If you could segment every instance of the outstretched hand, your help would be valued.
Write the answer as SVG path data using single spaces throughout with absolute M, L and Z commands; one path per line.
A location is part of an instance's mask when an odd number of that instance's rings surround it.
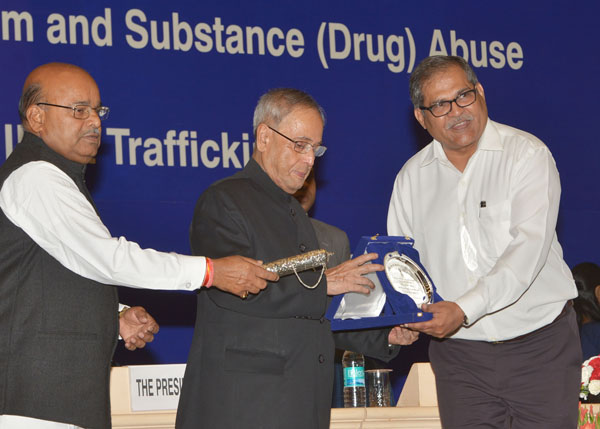
M 379 257 L 376 253 L 369 253 L 344 262 L 336 267 L 326 270 L 327 286 L 327 295 L 336 295 L 348 292 L 356 292 L 365 294 L 369 294 L 375 286 L 371 280 L 363 275 L 370 273 L 383 270 L 384 266 L 377 264 L 367 263 Z
M 214 273 L 213 282 L 213 286 L 225 291 L 244 298 L 250 293 L 257 294 L 267 286 L 267 282 L 274 282 L 280 279 L 278 275 L 267 270 L 262 267 L 262 262 L 249 258 L 241 256 L 229 256 L 217 259 L 212 259 Z

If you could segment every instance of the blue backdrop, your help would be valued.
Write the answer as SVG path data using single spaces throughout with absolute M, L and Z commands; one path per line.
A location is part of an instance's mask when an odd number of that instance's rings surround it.
M 600 262 L 597 244 L 600 240 L 599 148 L 594 133 L 600 60 L 593 50 L 598 44 L 597 21 L 600 5 L 597 1 L 491 2 L 432 0 L 428 2 L 371 1 L 238 2 L 134 1 L 53 1 L 3 0 L 0 6 L 0 164 L 4 161 L 19 137 L 17 103 L 25 76 L 36 66 L 51 61 L 73 62 L 88 70 L 99 83 L 103 103 L 111 108 L 110 118 L 103 124 L 103 145 L 96 164 L 89 167 L 88 177 L 99 212 L 112 233 L 160 250 L 189 253 L 188 231 L 196 198 L 211 183 L 240 169 L 252 152 L 252 112 L 259 96 L 271 87 L 293 86 L 311 93 L 328 112 L 324 140 L 329 150 L 318 166 L 318 196 L 313 216 L 346 230 L 354 247 L 360 236 L 386 232 L 386 215 L 394 177 L 406 160 L 430 139 L 415 121 L 408 95 L 408 76 L 416 64 L 428 54 L 442 53 L 462 55 L 473 65 L 484 87 L 491 118 L 536 134 L 551 148 L 560 171 L 563 189 L 558 232 L 569 266 L 584 261 Z M 185 362 L 195 315 L 195 297 L 191 294 L 121 290 L 122 302 L 145 305 L 160 321 L 163 331 L 152 346 L 141 352 L 116 354 L 121 363 L 152 362 Z M 396 365 L 403 372 L 412 360 L 426 359 L 423 345 L 404 350 Z

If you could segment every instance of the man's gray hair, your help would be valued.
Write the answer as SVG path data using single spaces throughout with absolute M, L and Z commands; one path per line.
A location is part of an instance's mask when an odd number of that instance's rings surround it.
M 474 86 L 478 83 L 477 76 L 471 67 L 462 57 L 456 56 L 446 56 L 439 55 L 435 56 L 430 56 L 421 61 L 411 74 L 409 81 L 409 89 L 411 101 L 416 109 L 422 106 L 424 97 L 423 92 L 423 85 L 436 74 L 441 71 L 444 71 L 452 67 L 460 67 L 465 73 L 469 82 Z
M 19 101 L 19 114 L 22 124 L 25 124 L 27 121 L 26 114 L 29 107 L 38 103 L 42 101 L 43 96 L 42 93 L 42 89 L 40 85 L 35 83 L 30 85 L 24 89 Z
M 272 89 L 260 97 L 254 112 L 253 123 L 253 131 L 255 139 L 256 137 L 256 131 L 258 126 L 262 123 L 275 127 L 294 109 L 298 107 L 303 107 L 315 109 L 320 115 L 325 125 L 325 113 L 322 107 L 316 102 L 314 98 L 307 93 L 298 89 L 288 88 Z

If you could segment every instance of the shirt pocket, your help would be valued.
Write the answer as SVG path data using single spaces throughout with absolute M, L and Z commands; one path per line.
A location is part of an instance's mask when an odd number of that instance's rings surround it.
M 271 352 L 260 350 L 253 350 L 235 349 L 227 348 L 225 351 L 225 358 L 224 367 L 225 371 L 246 373 L 278 375 L 280 376 L 284 374 L 285 364 L 285 357 Z
M 484 207 L 479 207 L 479 219 L 480 249 L 481 253 L 491 258 L 496 259 L 502 254 L 510 242 L 512 238 L 509 232 L 511 209 L 510 200 L 504 200 L 496 203 L 488 204 Z

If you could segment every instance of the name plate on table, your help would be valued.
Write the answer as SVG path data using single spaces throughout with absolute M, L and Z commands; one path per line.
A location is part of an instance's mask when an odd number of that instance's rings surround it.
M 177 408 L 182 386 L 183 378 L 186 366 L 185 364 L 168 364 L 164 365 L 142 365 L 129 367 L 130 383 L 131 411 L 139 411 L 177 410 Z
M 368 295 L 356 293 L 348 293 L 334 297 L 325 316 L 331 321 L 331 330 L 349 330 L 388 326 L 430 320 L 432 315 L 421 310 L 421 305 L 443 300 L 437 294 L 433 283 L 420 262 L 418 253 L 413 246 L 414 241 L 407 237 L 387 236 L 361 237 L 354 254 L 376 253 L 380 256 L 372 262 L 384 265 L 384 271 L 367 275 L 375 285 L 375 289 Z

